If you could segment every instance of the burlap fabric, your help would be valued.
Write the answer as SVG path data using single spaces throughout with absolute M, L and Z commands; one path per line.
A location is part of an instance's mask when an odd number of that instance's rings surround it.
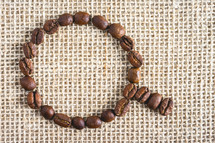
M 132 142 L 215 142 L 215 103 L 214 86 L 215 58 L 214 42 L 215 4 L 214 0 L 203 0 L 199 1 L 183 0 L 172 1 L 168 0 L 110 0 L 102 1 L 78 0 L 74 1 L 66 0 L 35 0 L 31 1 L 25 0 L 1 0 L 0 5 L 0 99 L 0 142 L 7 142 Z M 19 86 L 19 80 L 22 76 L 18 66 L 19 59 L 23 57 L 22 44 L 30 40 L 31 31 L 35 28 L 43 26 L 45 20 L 56 18 L 63 13 L 68 12 L 73 14 L 78 11 L 86 11 L 93 15 L 100 14 L 104 16 L 112 23 L 121 23 L 126 29 L 127 34 L 135 39 L 136 49 L 143 55 L 144 63 L 142 69 L 142 78 L 139 86 L 148 86 L 152 91 L 161 93 L 166 97 L 172 97 L 175 104 L 173 112 L 170 116 L 164 117 L 142 105 L 136 102 L 132 102 L 131 111 L 124 117 L 116 118 L 114 122 L 102 125 L 101 129 L 85 129 L 81 131 L 70 128 L 66 129 L 56 125 L 52 122 L 44 119 L 37 110 L 32 110 L 27 106 L 25 91 Z M 38 57 L 34 58 L 35 71 L 33 75 L 38 85 L 38 89 L 42 95 L 43 104 L 49 104 L 57 111 L 73 116 L 82 116 L 99 115 L 103 109 L 114 108 L 116 101 L 122 98 L 122 90 L 128 82 L 126 78 L 128 68 L 132 67 L 127 60 L 126 53 L 122 50 L 117 41 L 108 34 L 90 25 L 84 26 L 73 25 L 61 28 L 58 33 L 50 36 L 46 34 L 44 43 L 38 47 L 39 53 Z

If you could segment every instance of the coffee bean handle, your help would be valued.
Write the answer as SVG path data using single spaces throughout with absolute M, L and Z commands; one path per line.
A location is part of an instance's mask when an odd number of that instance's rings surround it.
M 167 98 L 163 99 L 161 95 L 157 93 L 153 93 L 149 98 L 147 104 L 148 107 L 154 110 L 159 109 L 160 114 L 165 116 L 169 115 L 172 111 L 173 107 L 173 100 L 171 98 Z M 166 102 L 167 101 L 169 102 Z
M 147 87 L 143 87 L 137 90 L 137 87 L 132 83 L 138 83 L 140 79 L 140 68 L 143 63 L 143 59 L 139 52 L 134 51 L 134 41 L 131 37 L 127 36 L 124 27 L 118 23 L 114 23 L 110 24 L 104 17 L 97 15 L 92 18 L 88 13 L 84 12 L 78 12 L 74 15 L 67 13 L 60 15 L 58 19 L 47 20 L 42 28 L 37 28 L 32 31 L 31 42 L 28 42 L 23 45 L 23 50 L 25 57 L 20 60 L 19 64 L 21 72 L 25 75 L 20 81 L 21 86 L 26 90 L 30 91 L 27 97 L 27 102 L 30 108 L 36 109 L 40 109 L 41 114 L 45 119 L 49 120 L 53 120 L 58 125 L 64 127 L 73 127 L 80 130 L 86 127 L 91 128 L 98 128 L 102 126 L 102 122 L 110 122 L 114 120 L 116 116 L 123 116 L 129 111 L 130 105 L 129 99 L 136 99 L 138 102 L 147 104 L 151 109 L 155 109 L 159 108 L 160 114 L 165 115 L 171 113 L 173 107 L 173 103 L 172 99 L 166 99 L 162 100 L 162 96 L 159 93 L 151 94 Z M 33 74 L 33 64 L 30 59 L 34 58 L 37 54 L 37 49 L 35 45 L 39 45 L 43 43 L 45 34 L 53 34 L 58 32 L 60 26 L 66 26 L 70 25 L 74 23 L 78 25 L 85 25 L 90 23 L 92 20 L 92 24 L 99 29 L 103 30 L 107 30 L 113 37 L 120 41 L 120 45 L 122 49 L 128 52 L 128 59 L 133 67 L 128 70 L 128 79 L 132 84 L 127 85 L 123 93 L 124 98 L 121 99 L 117 102 L 114 110 L 109 109 L 102 112 L 101 117 L 95 116 L 91 116 L 86 119 L 86 122 L 83 118 L 79 117 L 70 118 L 70 117 L 64 114 L 60 113 L 55 113 L 53 107 L 46 105 L 42 105 L 41 95 L 37 91 L 33 91 L 36 87 L 36 83 L 33 78 L 28 75 Z
M 125 86 L 123 93 L 123 95 L 127 100 L 134 99 L 138 101 L 138 102 L 142 104 L 143 103 L 147 104 L 148 107 L 153 110 L 159 109 L 160 114 L 164 115 L 165 116 L 171 113 L 173 108 L 173 100 L 168 98 L 163 99 L 162 95 L 161 95 L 158 93 L 151 93 L 147 87 L 142 87 L 138 89 L 137 90 L 135 84 L 127 84 L 129 85 Z

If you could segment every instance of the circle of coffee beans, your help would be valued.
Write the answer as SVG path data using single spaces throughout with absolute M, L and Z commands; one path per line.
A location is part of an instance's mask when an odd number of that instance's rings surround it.
M 139 82 L 141 77 L 140 67 L 141 67 L 143 63 L 143 59 L 139 52 L 134 50 L 134 42 L 132 38 L 125 35 L 125 30 L 123 26 L 117 23 L 110 24 L 104 17 L 97 15 L 92 18 L 88 13 L 84 12 L 78 12 L 74 15 L 67 13 L 60 15 L 58 19 L 47 20 L 42 28 L 37 28 L 32 31 L 31 41 L 24 44 L 23 47 L 25 58 L 22 58 L 19 62 L 19 66 L 21 71 L 25 76 L 20 79 L 20 84 L 25 90 L 30 91 L 27 95 L 27 103 L 31 109 L 40 109 L 41 114 L 45 119 L 49 120 L 53 120 L 55 124 L 64 127 L 73 127 L 80 130 L 86 127 L 91 128 L 98 128 L 102 126 L 102 122 L 110 122 L 114 120 L 116 116 L 123 116 L 129 111 L 130 105 L 130 100 L 134 99 L 143 104 L 147 104 L 148 107 L 153 110 L 159 109 L 160 114 L 167 116 L 172 111 L 173 107 L 173 102 L 171 98 L 162 99 L 164 98 L 158 93 L 151 93 L 147 87 L 138 87 L 134 84 Z M 101 117 L 97 116 L 91 116 L 85 119 L 81 117 L 73 117 L 73 118 L 61 113 L 56 113 L 52 106 L 46 105 L 42 105 L 41 97 L 38 91 L 33 89 L 36 89 L 36 84 L 33 78 L 29 76 L 33 73 L 33 64 L 31 59 L 37 56 L 37 49 L 35 45 L 38 45 L 44 42 L 44 34 L 53 34 L 57 32 L 61 26 L 66 26 L 70 25 L 74 23 L 78 25 L 85 25 L 91 22 L 92 20 L 92 24 L 99 29 L 103 30 L 107 30 L 112 36 L 118 40 L 122 49 L 128 52 L 128 59 L 133 67 L 128 70 L 128 79 L 130 83 L 124 89 L 123 94 L 124 98 L 120 99 L 116 104 L 115 109 L 108 109 L 102 112 Z

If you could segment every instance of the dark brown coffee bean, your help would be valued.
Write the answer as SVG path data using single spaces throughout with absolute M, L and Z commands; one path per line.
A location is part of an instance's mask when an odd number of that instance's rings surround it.
M 38 45 L 42 43 L 43 43 L 44 39 L 44 30 L 41 28 L 37 28 L 33 30 L 31 38 L 31 42 L 34 44 Z
M 135 51 L 130 51 L 128 54 L 128 59 L 131 64 L 135 67 L 137 68 L 141 67 L 143 63 L 143 59 L 141 55 L 140 56 L 139 52 Z
M 62 127 L 70 127 L 71 125 L 71 118 L 64 114 L 60 113 L 56 113 L 53 120 L 54 120 L 54 122 L 58 125 Z
M 141 103 L 145 103 L 149 98 L 151 93 L 147 87 L 140 87 L 142 88 L 138 89 L 135 95 L 135 99 L 139 102 Z
M 141 77 L 141 73 L 139 68 L 132 68 L 128 70 L 128 80 L 132 83 L 138 83 L 139 82 Z
M 114 38 L 119 39 L 124 36 L 126 32 L 125 31 L 124 27 L 119 24 L 111 24 L 109 28 L 109 32 Z
M 147 105 L 149 108 L 154 110 L 157 109 L 160 104 L 162 100 L 162 95 L 161 95 L 158 93 L 155 93 L 151 94 L 151 96 L 149 98 Z
M 35 109 L 37 109 L 41 107 L 41 104 L 42 102 L 40 94 L 39 95 L 38 91 L 33 91 L 35 92 L 29 92 L 27 96 L 27 102 L 30 108 Z
M 33 64 L 31 60 L 26 58 L 24 58 L 19 61 L 19 65 L 21 72 L 25 75 L 29 75 L 33 73 Z
M 77 12 L 74 17 L 74 20 L 76 24 L 80 25 L 84 25 L 89 23 L 90 19 L 90 15 L 88 13 L 84 12 Z
M 116 116 L 124 116 L 129 110 L 130 105 L 129 100 L 125 99 L 127 98 L 122 98 L 122 99 L 118 101 L 115 107 L 115 110 L 114 111 Z
M 40 111 L 42 115 L 44 118 L 49 120 L 53 119 L 53 118 L 55 114 L 55 113 L 54 109 L 50 106 L 46 105 L 42 106 L 41 107 L 41 111 Z
M 134 96 L 137 90 L 137 87 L 133 84 L 129 84 L 124 88 L 123 95 L 124 97 L 128 99 L 132 99 Z
M 109 25 L 107 20 L 103 17 L 101 16 L 94 16 L 92 19 L 92 21 L 93 25 L 97 27 L 99 29 L 103 30 L 107 29 L 108 25 Z
M 109 109 L 104 111 L 103 111 L 101 115 L 101 120 L 105 122 L 110 122 L 115 119 L 115 116 L 113 110 Z
M 100 118 L 97 116 L 91 116 L 87 118 L 86 122 L 86 126 L 89 128 L 97 128 L 101 127 L 102 122 Z
M 85 122 L 83 118 L 79 117 L 74 117 L 72 120 L 72 126 L 77 129 L 81 130 L 81 129 L 85 128 Z
M 36 84 L 34 80 L 34 79 L 29 76 L 26 76 L 20 79 L 20 83 L 21 85 L 24 89 L 29 91 L 34 89 L 35 87 L 36 89 Z
M 23 50 L 26 58 L 30 59 L 35 57 L 37 54 L 37 50 L 35 46 L 32 42 L 28 42 L 30 43 L 25 43 L 23 46 Z
M 44 25 L 43 29 L 45 30 L 47 34 L 52 34 L 56 33 L 59 29 L 59 24 L 57 20 L 53 19 L 51 20 L 47 20 Z
M 124 35 L 126 36 L 121 37 L 120 42 L 121 47 L 126 51 L 130 51 L 134 49 L 134 42 L 132 38 L 128 36 Z
M 164 115 L 165 116 L 166 116 L 172 112 L 173 106 L 173 102 L 171 98 L 169 99 L 170 98 L 165 98 L 161 103 L 159 107 L 160 114 Z
M 71 14 L 67 13 L 64 14 L 59 16 L 58 23 L 62 26 L 67 26 L 73 23 L 73 16 Z

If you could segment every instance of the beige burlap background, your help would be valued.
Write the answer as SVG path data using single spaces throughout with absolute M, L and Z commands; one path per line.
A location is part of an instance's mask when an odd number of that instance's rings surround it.
M 29 2 L 25 0 L 1 0 L 0 5 L 0 102 L 0 142 L 113 142 L 211 142 L 215 142 L 215 97 L 214 86 L 215 58 L 214 42 L 215 38 L 215 0 L 152 0 L 103 0 L 81 0 L 33 0 Z M 152 91 L 161 93 L 166 97 L 172 97 L 175 104 L 173 112 L 170 116 L 164 117 L 137 102 L 133 102 L 129 113 L 124 117 L 116 118 L 114 122 L 102 125 L 101 129 L 85 129 L 81 131 L 69 128 L 67 129 L 59 127 L 52 122 L 44 119 L 37 110 L 32 110 L 27 106 L 25 92 L 19 85 L 19 80 L 22 76 L 18 66 L 19 59 L 23 57 L 22 44 L 30 39 L 31 32 L 34 28 L 42 27 L 46 19 L 58 18 L 60 14 L 68 12 L 73 14 L 78 11 L 86 11 L 93 15 L 100 14 L 104 16 L 112 23 L 121 23 L 126 29 L 127 34 L 135 39 L 136 49 L 143 55 L 144 63 L 142 69 L 142 78 L 139 86 L 148 86 Z M 101 111 L 108 108 L 114 108 L 116 101 L 122 98 L 122 90 L 128 82 L 126 78 L 128 68 L 132 67 L 127 60 L 126 53 L 120 47 L 118 42 L 108 34 L 90 25 L 84 26 L 73 25 L 61 28 L 57 34 L 45 36 L 45 43 L 38 47 L 39 53 L 38 57 L 34 58 L 35 71 L 33 75 L 38 85 L 38 89 L 42 95 L 43 103 L 53 106 L 55 110 L 72 116 L 79 116 L 100 115 Z

